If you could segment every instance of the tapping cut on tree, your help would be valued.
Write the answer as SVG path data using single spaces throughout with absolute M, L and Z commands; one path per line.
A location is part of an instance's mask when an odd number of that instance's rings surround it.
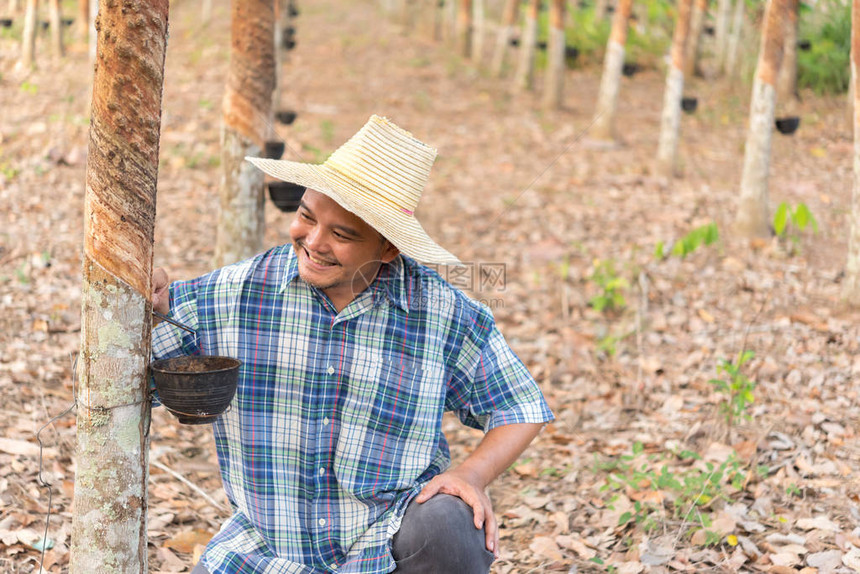
M 262 250 L 265 226 L 264 215 L 264 174 L 244 160 L 244 156 L 260 156 L 273 119 L 272 101 L 275 85 L 274 0 L 235 0 L 231 5 L 231 57 L 223 105 L 222 132 L 222 162 L 223 174 L 219 195 L 219 209 L 215 262 L 216 266 L 223 266 L 253 256 Z
M 538 31 L 538 19 L 541 0 L 530 0 L 519 44 L 519 57 L 518 66 L 514 80 L 514 86 L 520 89 L 531 90 L 533 84 L 536 50 L 536 46 Z
M 735 221 L 737 234 L 746 237 L 769 237 L 771 233 L 768 214 L 768 189 L 769 167 L 776 98 L 776 81 L 781 64 L 784 42 L 785 16 L 794 0 L 769 0 L 766 7 L 758 62 L 754 79 L 750 109 L 750 117 L 745 149 L 743 169 L 741 179 L 740 199 Z
M 498 33 L 491 66 L 491 73 L 496 77 L 501 77 L 510 41 L 514 36 L 516 28 L 519 11 L 519 0 L 505 0 L 501 25 L 500 25 Z
M 80 357 L 78 361 L 77 430 L 78 441 L 74 493 L 70 574 L 91 574 L 95 572 L 147 573 L 146 523 L 150 405 L 147 365 L 150 355 L 152 261 L 164 65 L 167 41 L 168 0 L 151 0 L 147 2 L 103 2 L 99 15 L 98 65 L 94 77 L 86 179 Z
M 590 133 L 595 139 L 616 140 L 615 124 L 618 96 L 620 91 L 621 77 L 624 69 L 625 49 L 627 39 L 628 25 L 632 10 L 632 0 L 619 0 L 618 5 L 613 17 L 612 26 L 607 46 L 597 103 L 595 119 Z
M 547 55 L 547 61 L 543 99 L 544 107 L 551 109 L 561 108 L 563 100 L 564 76 L 566 69 L 566 44 L 564 24 L 565 18 L 565 0 L 550 0 L 549 27 L 549 39 Z
M 661 123 L 661 127 L 657 158 L 657 170 L 658 174 L 669 177 L 675 174 L 677 159 L 676 159 L 680 127 L 681 107 L 681 100 L 683 96 L 685 54 L 691 16 L 692 0 L 679 0 L 678 10 L 671 51 L 671 62 L 668 68 Z

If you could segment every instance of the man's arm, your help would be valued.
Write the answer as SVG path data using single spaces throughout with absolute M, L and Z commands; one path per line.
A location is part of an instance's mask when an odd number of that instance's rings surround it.
M 439 492 L 459 497 L 473 509 L 475 527 L 479 529 L 486 524 L 486 548 L 497 555 L 499 539 L 497 525 L 490 501 L 484 489 L 500 474 L 512 464 L 538 434 L 545 423 L 523 423 L 499 426 L 488 431 L 476 449 L 459 465 L 433 478 L 422 490 L 415 500 L 421 504 Z

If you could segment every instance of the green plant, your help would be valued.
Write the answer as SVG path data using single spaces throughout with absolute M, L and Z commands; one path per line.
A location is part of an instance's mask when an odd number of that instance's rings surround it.
M 325 143 L 330 145 L 334 139 L 334 125 L 331 120 L 325 119 L 320 122 L 320 127 L 322 135 L 323 140 Z
M 623 293 L 624 289 L 629 287 L 627 280 L 617 274 L 613 260 L 595 260 L 591 279 L 600 291 L 589 299 L 590 305 L 599 312 L 608 311 L 619 311 L 626 306 L 626 300 Z
M 782 239 L 786 237 L 790 240 L 795 251 L 798 247 L 801 235 L 809 226 L 814 234 L 818 232 L 818 225 L 816 219 L 807 205 L 803 203 L 799 203 L 792 209 L 790 205 L 786 202 L 781 202 L 774 214 L 773 223 L 774 232 L 777 236 Z
M 739 417 L 749 420 L 752 416 L 747 413 L 748 406 L 754 402 L 753 391 L 756 385 L 756 381 L 751 381 L 743 371 L 743 366 L 754 357 L 754 353 L 748 349 L 740 353 L 735 361 L 720 359 L 717 366 L 717 373 L 723 378 L 712 379 L 708 382 L 713 385 L 718 392 L 723 393 L 725 399 L 720 403 L 719 408 L 725 419 L 728 426 L 731 427 L 734 421 Z
M 693 252 L 702 245 L 710 245 L 716 242 L 719 238 L 719 231 L 716 223 L 711 223 L 695 228 L 682 238 L 674 243 L 668 254 L 677 256 L 684 258 Z M 656 246 L 654 254 L 656 258 L 663 259 L 668 256 L 665 247 L 664 242 L 660 241 Z
M 814 14 L 808 14 L 809 18 L 801 18 L 800 37 L 810 42 L 809 51 L 798 51 L 797 73 L 798 88 L 809 88 L 818 94 L 846 92 L 850 82 L 851 3 L 845 3 L 838 0 L 830 0 L 817 3 Z
M 35 95 L 38 91 L 38 86 L 29 82 L 30 81 L 24 81 L 20 86 L 21 91 L 31 95 Z

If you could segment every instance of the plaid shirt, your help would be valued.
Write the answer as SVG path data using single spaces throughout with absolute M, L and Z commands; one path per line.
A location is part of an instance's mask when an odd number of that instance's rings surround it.
M 383 267 L 377 279 L 339 314 L 322 292 L 301 280 L 293 247 L 284 244 L 258 256 L 189 281 L 171 284 L 171 316 L 197 329 L 196 337 L 163 322 L 153 332 L 153 354 L 156 359 L 186 354 L 228 355 L 243 361 L 233 407 L 213 424 L 222 480 L 234 512 L 207 546 L 202 562 L 213 573 L 383 573 L 395 569 L 389 542 L 398 529 L 407 505 L 428 481 L 450 466 L 449 449 L 442 431 L 442 411 L 455 411 L 464 424 L 487 431 L 504 424 L 546 422 L 553 418 L 535 382 L 500 334 L 489 311 L 443 281 L 435 272 L 402 255 Z

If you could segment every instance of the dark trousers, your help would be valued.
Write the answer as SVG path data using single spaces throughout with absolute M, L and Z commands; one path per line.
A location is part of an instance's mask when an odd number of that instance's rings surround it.
M 459 498 L 444 494 L 438 494 L 423 504 L 411 503 L 408 507 L 399 530 L 392 540 L 392 552 L 397 565 L 395 574 L 487 574 L 495 556 L 486 549 L 484 529 L 475 529 L 472 509 Z M 197 564 L 190 574 L 210 574 L 204 566 Z

